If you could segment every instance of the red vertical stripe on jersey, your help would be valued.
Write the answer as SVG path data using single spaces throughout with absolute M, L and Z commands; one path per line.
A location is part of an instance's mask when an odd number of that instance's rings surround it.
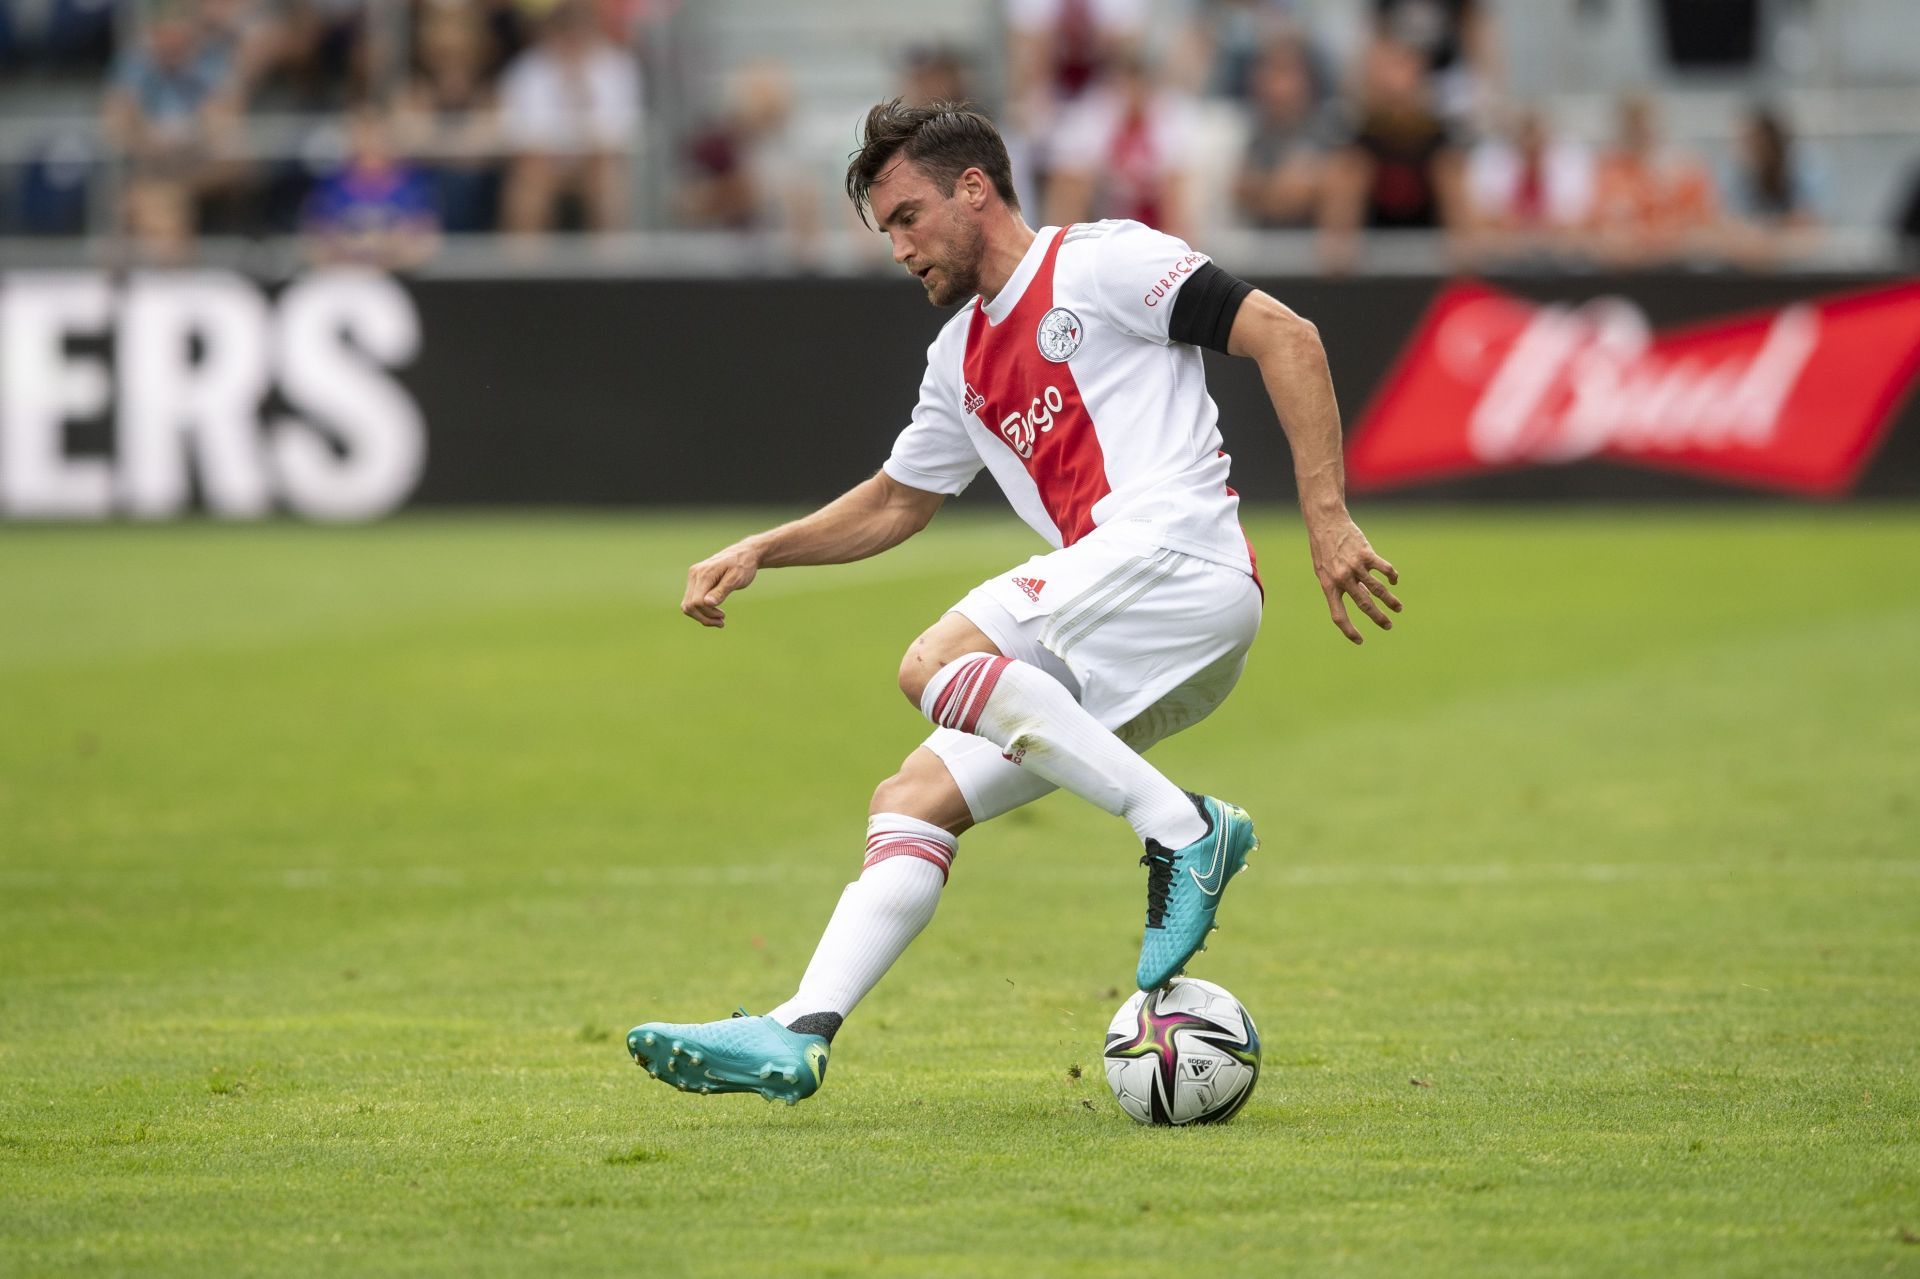
M 1070 228 L 1061 228 L 1046 251 L 1039 268 L 1011 312 L 999 324 L 990 324 L 977 300 L 970 325 L 964 361 L 965 380 L 986 402 L 977 412 L 986 427 L 1017 455 L 1038 489 L 1040 501 L 1069 547 L 1095 528 L 1092 507 L 1111 491 L 1099 440 L 1068 363 L 1054 363 L 1041 354 L 1037 340 L 1039 322 L 1054 307 L 1053 288 L 1057 256 Z

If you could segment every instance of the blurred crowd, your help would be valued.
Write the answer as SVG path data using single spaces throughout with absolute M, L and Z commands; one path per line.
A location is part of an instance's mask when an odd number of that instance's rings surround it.
M 554 231 L 610 232 L 629 227 L 630 162 L 645 110 L 640 55 L 649 26 L 672 10 L 663 0 L 415 0 L 393 5 L 354 0 L 145 0 L 115 22 L 113 0 L 51 0 L 35 44 L 26 43 L 12 24 L 0 24 L 0 62 L 12 66 L 101 59 L 100 124 L 113 196 L 102 229 L 73 180 L 63 185 L 58 147 L 28 166 L 10 202 L 16 229 L 43 234 L 118 231 L 140 262 L 188 261 L 200 235 L 302 234 L 315 260 L 370 262 L 401 270 L 431 258 L 445 233 L 500 231 L 535 236 Z M 273 120 L 292 123 L 264 146 L 254 125 Z
M 1182 234 L 1193 221 L 1193 117 L 1202 102 L 1230 102 L 1245 123 L 1229 186 L 1233 220 L 1243 227 L 1314 232 L 1319 267 L 1333 274 L 1355 267 L 1373 230 L 1419 230 L 1439 235 L 1451 266 L 1579 264 L 1623 268 L 1712 260 L 1757 265 L 1807 244 L 1821 226 L 1818 181 L 1780 113 L 1757 103 L 1743 123 L 1735 160 L 1722 174 L 1662 136 L 1657 102 L 1642 93 L 1621 98 L 1614 138 L 1595 148 L 1558 135 L 1549 109 L 1508 97 L 1495 17 L 1477 0 L 1371 0 L 1366 36 L 1344 66 L 1314 44 L 1287 4 L 1276 0 L 1199 0 L 1180 39 L 1157 62 L 1142 38 L 1143 0 L 1008 0 L 1012 81 L 1024 89 L 1008 106 L 1050 222 L 1101 216 L 1133 216 Z
M 1363 265 L 1378 229 L 1433 232 L 1450 265 L 1632 268 L 1701 260 L 1756 267 L 1816 245 L 1824 222 L 1821 172 L 1781 111 L 1756 102 L 1740 122 L 1730 159 L 1716 165 L 1665 138 L 1657 96 L 1622 96 L 1610 138 L 1596 146 L 1561 133 L 1549 104 L 1515 101 L 1507 92 L 1497 23 L 1479 0 L 1367 0 L 1364 37 L 1341 59 L 1314 43 L 1290 0 L 1186 0 L 1171 31 L 1151 0 L 1002 0 L 1004 47 L 922 46 L 902 51 L 896 84 L 874 87 L 916 101 L 973 101 L 1003 123 L 1030 222 L 1130 216 L 1183 236 L 1220 225 L 1308 233 L 1319 268 L 1334 274 Z M 17 171 L 5 200 L 7 234 L 117 233 L 139 262 L 187 262 L 200 235 L 299 234 L 311 259 L 411 268 L 431 259 L 448 233 L 503 232 L 522 241 L 635 228 L 636 148 L 652 110 L 650 56 L 681 0 L 146 0 L 116 17 L 113 0 L 0 4 L 0 67 L 95 67 L 106 163 L 89 166 L 54 147 Z M 769 60 L 731 69 L 710 110 L 676 112 L 666 184 L 644 225 L 778 234 L 801 262 L 836 212 L 820 174 L 797 143 L 791 70 Z M 259 144 L 260 121 L 308 121 L 279 148 Z M 1208 149 L 1223 115 L 1234 122 L 1226 156 Z M 111 173 L 103 202 L 71 175 Z

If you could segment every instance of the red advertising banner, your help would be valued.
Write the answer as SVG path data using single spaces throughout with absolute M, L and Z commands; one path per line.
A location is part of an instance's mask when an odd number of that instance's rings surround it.
M 1600 458 L 1810 496 L 1839 496 L 1850 489 L 1879 443 L 1920 367 L 1920 282 L 1911 282 L 1656 332 L 1631 300 L 1603 296 L 1577 305 L 1537 304 L 1475 282 L 1451 285 L 1437 297 L 1353 432 L 1347 459 L 1348 482 L 1355 491 L 1373 491 L 1500 469 Z

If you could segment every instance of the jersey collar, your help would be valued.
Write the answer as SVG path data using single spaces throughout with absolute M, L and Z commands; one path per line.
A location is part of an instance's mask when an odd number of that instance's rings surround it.
M 1032 243 L 1006 284 L 991 303 L 979 303 L 989 324 L 997 324 L 1007 317 L 1020 300 L 1038 270 L 1055 235 L 1059 234 L 1060 228 L 1047 226 L 1038 230 Z

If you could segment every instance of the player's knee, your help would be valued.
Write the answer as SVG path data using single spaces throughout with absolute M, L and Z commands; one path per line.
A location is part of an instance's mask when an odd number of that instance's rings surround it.
M 915 642 L 902 657 L 897 676 L 897 685 L 905 697 L 917 707 L 931 674 L 922 669 L 922 660 L 919 654 L 919 640 Z
M 898 685 L 902 693 L 916 708 L 920 706 L 926 687 L 945 663 L 941 654 L 937 652 L 927 636 L 923 634 L 911 644 L 902 659 L 898 674 Z
M 949 612 L 915 639 L 903 657 L 899 671 L 898 684 L 902 692 L 916 707 L 920 706 L 928 686 L 946 665 L 966 656 L 998 653 L 994 643 L 977 625 L 958 612 Z
M 914 790 L 911 781 L 901 772 L 886 778 L 876 786 L 870 802 L 869 815 L 902 811 L 902 805 L 912 802 Z

